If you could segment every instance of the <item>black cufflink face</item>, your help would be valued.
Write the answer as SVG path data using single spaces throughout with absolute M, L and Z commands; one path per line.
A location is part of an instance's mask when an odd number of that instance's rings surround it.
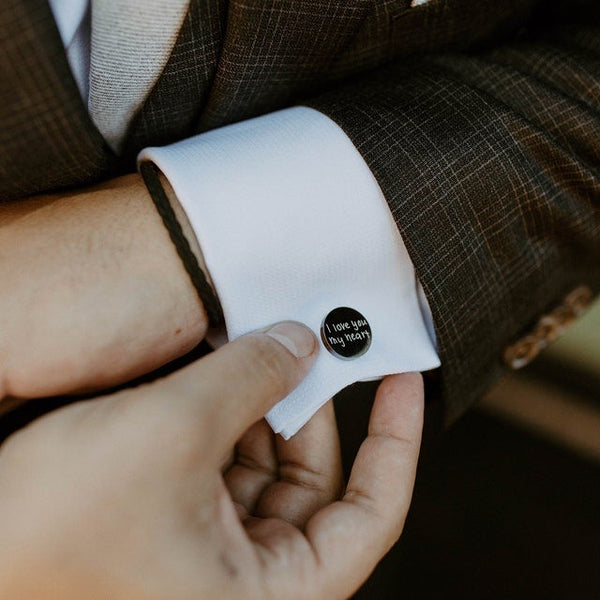
M 371 344 L 372 334 L 369 323 L 361 313 L 349 307 L 338 307 L 330 312 L 323 320 L 320 331 L 323 344 L 332 355 L 343 360 L 354 360 L 367 352 Z

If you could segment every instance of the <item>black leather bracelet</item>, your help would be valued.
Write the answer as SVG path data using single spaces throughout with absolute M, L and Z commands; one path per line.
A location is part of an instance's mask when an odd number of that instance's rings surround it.
M 155 205 L 166 227 L 187 272 L 206 310 L 211 327 L 219 327 L 225 322 L 221 305 L 198 262 L 197 258 L 193 252 L 160 181 L 159 175 L 160 171 L 152 162 L 147 161 L 140 164 L 140 172 Z

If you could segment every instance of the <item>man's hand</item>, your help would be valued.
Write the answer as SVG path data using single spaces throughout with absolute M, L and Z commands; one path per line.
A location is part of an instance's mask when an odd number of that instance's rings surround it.
M 64 408 L 46 416 L 10 437 L 0 451 L 0 595 L 13 599 L 72 600 L 84 598 L 197 600 L 206 598 L 260 600 L 272 598 L 333 600 L 349 597 L 401 533 L 412 492 L 422 425 L 423 391 L 419 375 L 390 376 L 380 386 L 372 412 L 368 436 L 358 454 L 349 483 L 341 500 L 342 479 L 337 434 L 330 403 L 289 443 L 274 437 L 256 420 L 297 385 L 310 368 L 318 347 L 310 330 L 290 322 L 239 339 L 173 375 L 146 386 Z
M 150 371 L 190 350 L 204 337 L 207 326 L 206 313 L 139 175 L 128 175 L 78 192 L 41 196 L 0 207 L 0 279 L 4 292 L 0 296 L 0 396 L 27 398 L 85 391 L 116 385 Z

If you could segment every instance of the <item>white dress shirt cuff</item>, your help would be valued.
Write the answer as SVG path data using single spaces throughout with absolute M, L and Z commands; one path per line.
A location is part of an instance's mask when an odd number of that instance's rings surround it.
M 328 399 L 349 384 L 400 372 L 428 370 L 438 366 L 431 316 L 412 264 L 382 192 L 367 165 L 344 132 L 326 116 L 308 107 L 295 107 L 205 133 L 162 148 L 146 148 L 140 155 L 138 161 L 152 161 L 167 177 L 190 222 L 200 244 L 207 268 L 222 306 L 229 340 L 281 320 L 297 320 L 311 327 L 320 340 L 324 318 L 337 307 L 350 307 L 364 316 L 370 327 L 368 351 L 346 361 L 322 347 L 313 369 L 300 386 L 265 416 L 272 427 L 287 439 L 296 433 Z M 342 331 L 340 343 L 353 332 Z

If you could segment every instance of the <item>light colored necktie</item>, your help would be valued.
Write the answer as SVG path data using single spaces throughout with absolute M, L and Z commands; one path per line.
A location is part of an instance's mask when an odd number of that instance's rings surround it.
M 121 148 L 128 126 L 160 75 L 171 53 L 187 11 L 189 0 L 91 0 L 91 47 L 88 109 L 92 119 L 110 146 L 118 153 Z

